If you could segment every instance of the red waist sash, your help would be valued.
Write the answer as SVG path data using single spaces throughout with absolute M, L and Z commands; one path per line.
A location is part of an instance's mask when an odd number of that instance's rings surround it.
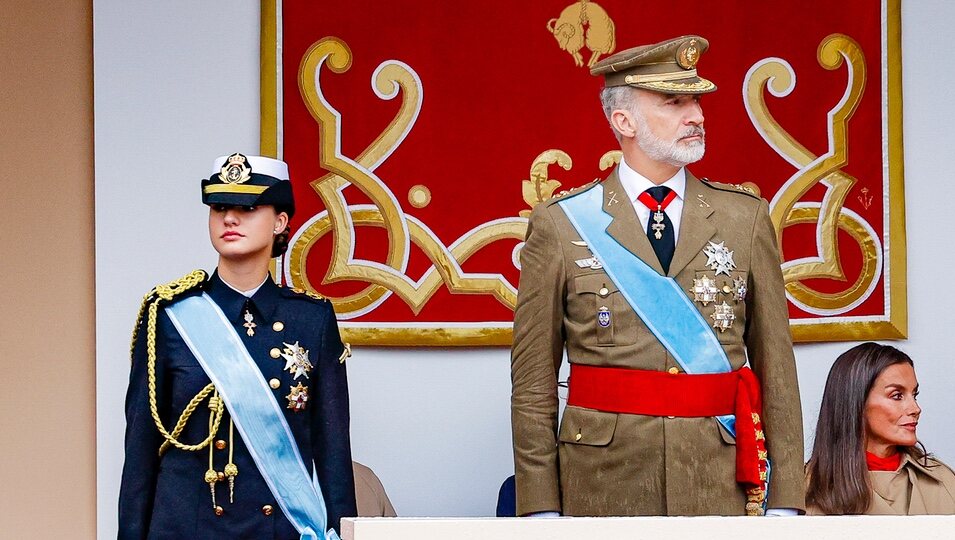
M 749 488 L 762 487 L 766 479 L 766 459 L 765 438 L 761 424 L 761 394 L 758 381 L 754 373 L 746 367 L 736 371 L 714 374 L 673 374 L 664 372 L 571 364 L 568 405 L 609 412 L 655 416 L 690 417 L 707 417 L 734 414 L 736 418 L 736 481 Z

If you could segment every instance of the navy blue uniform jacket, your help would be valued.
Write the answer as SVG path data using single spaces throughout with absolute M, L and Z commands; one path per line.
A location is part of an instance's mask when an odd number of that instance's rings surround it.
M 349 436 L 349 407 L 345 365 L 339 361 L 343 348 L 331 303 L 277 286 L 270 278 L 249 300 L 228 286 L 215 274 L 201 288 L 211 296 L 231 322 L 267 381 L 277 378 L 280 384 L 273 392 L 292 431 L 306 468 L 317 474 L 328 512 L 328 526 L 339 530 L 340 518 L 357 516 Z M 233 458 L 239 472 L 235 480 L 234 503 L 229 503 L 228 481 L 216 483 L 216 503 L 224 509 L 220 517 L 214 512 L 209 485 L 202 479 L 209 466 L 209 448 L 191 453 L 171 447 L 160 458 L 158 451 L 163 440 L 150 414 L 147 381 L 146 315 L 144 315 L 134 350 L 126 407 L 125 459 L 119 502 L 119 539 L 299 539 L 299 534 L 285 517 L 251 457 L 236 428 L 232 440 Z M 156 328 L 156 383 L 158 411 L 167 430 L 171 432 L 184 407 L 210 380 L 183 341 L 160 304 Z M 270 351 L 296 343 L 306 349 L 313 367 L 307 378 L 285 371 L 286 359 L 272 357 Z M 210 411 L 205 400 L 194 412 L 179 440 L 194 445 L 208 437 Z M 299 413 L 287 408 L 289 391 L 300 382 L 309 389 L 307 407 Z M 213 450 L 215 470 L 221 472 L 228 461 L 229 447 Z M 229 411 L 225 411 L 215 440 L 229 441 Z M 256 325 L 254 337 L 247 335 L 243 317 L 247 303 Z M 173 300 L 201 293 L 200 286 Z M 271 505 L 271 513 L 262 508 Z

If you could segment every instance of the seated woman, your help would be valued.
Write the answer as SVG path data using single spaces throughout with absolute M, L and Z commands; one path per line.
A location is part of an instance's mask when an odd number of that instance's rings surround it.
M 820 409 L 812 455 L 807 466 L 807 507 L 810 514 L 879 514 L 886 515 L 955 514 L 955 474 L 948 466 L 929 456 L 917 438 L 915 430 L 922 410 L 917 403 L 918 385 L 912 360 L 897 348 L 871 343 L 862 343 L 840 355 L 830 370 Z

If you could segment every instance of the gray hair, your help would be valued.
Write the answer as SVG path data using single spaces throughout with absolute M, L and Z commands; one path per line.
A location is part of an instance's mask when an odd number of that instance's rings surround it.
M 622 141 L 622 136 L 616 129 L 610 121 L 614 110 L 636 111 L 636 94 L 630 86 L 613 86 L 603 88 L 600 95 L 601 104 L 606 118 L 614 134 L 618 141 Z

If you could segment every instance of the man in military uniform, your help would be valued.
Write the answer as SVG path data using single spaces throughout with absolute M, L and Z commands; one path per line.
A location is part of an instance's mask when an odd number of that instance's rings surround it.
M 700 95 L 716 90 L 716 85 L 697 75 L 696 65 L 709 43 L 700 36 L 686 36 L 621 52 L 596 63 L 590 73 L 606 78 L 600 101 L 624 155 L 617 169 L 606 179 L 538 205 L 531 216 L 521 257 L 522 273 L 514 324 L 512 414 L 518 515 L 730 515 L 795 514 L 803 510 L 803 442 L 799 397 L 779 255 L 767 204 L 753 189 L 698 180 L 684 167 L 703 157 L 705 141 Z M 571 367 L 568 402 L 558 429 L 557 376 L 565 347 Z

